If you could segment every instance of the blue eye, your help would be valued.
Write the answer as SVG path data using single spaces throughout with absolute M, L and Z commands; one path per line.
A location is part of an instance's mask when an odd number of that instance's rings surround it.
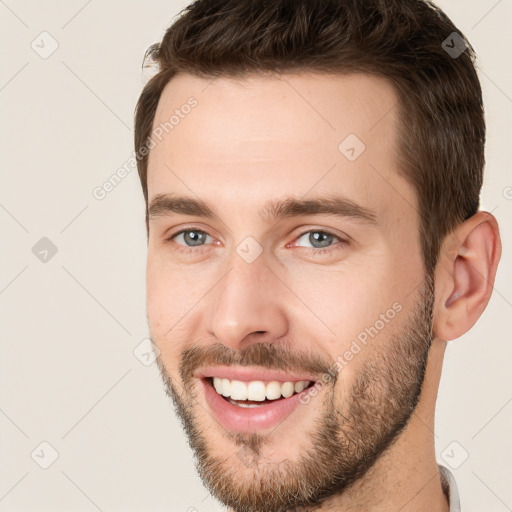
M 307 231 L 301 234 L 292 244 L 288 244 L 287 247 L 302 247 L 308 255 L 316 256 L 323 255 L 338 250 L 346 248 L 349 244 L 348 240 L 325 230 L 316 229 Z M 164 243 L 170 243 L 171 241 L 175 243 L 174 250 L 178 252 L 186 254 L 201 253 L 209 250 L 205 247 L 214 240 L 209 234 L 202 230 L 190 228 L 184 229 L 172 235 L 165 240 Z M 302 245 L 302 243 L 308 244 L 310 245 Z
M 319 230 L 311 230 L 301 235 L 297 240 L 299 241 L 303 238 L 307 236 L 307 242 L 311 244 L 315 248 L 319 249 L 323 249 L 332 245 L 334 239 L 341 240 L 337 236 L 327 232 Z
M 198 230 L 190 230 L 183 230 L 173 235 L 170 239 L 177 240 L 181 237 L 181 239 L 184 243 L 176 242 L 180 245 L 184 245 L 186 247 L 197 247 L 203 245 L 207 238 L 211 238 L 206 232 Z

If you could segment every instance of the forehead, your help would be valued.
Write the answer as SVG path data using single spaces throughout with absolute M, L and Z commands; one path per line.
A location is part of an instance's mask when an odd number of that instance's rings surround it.
M 414 193 L 398 173 L 396 156 L 398 112 L 397 97 L 391 84 L 384 78 L 362 74 L 336 75 L 295 73 L 276 76 L 253 75 L 242 79 L 227 78 L 205 79 L 186 74 L 177 75 L 165 87 L 158 105 L 153 125 L 153 134 L 160 127 L 160 139 L 153 137 L 157 145 L 150 151 L 148 170 L 148 189 L 150 201 L 155 195 L 176 192 L 199 196 L 207 200 L 244 198 L 239 201 L 247 207 L 262 203 L 273 197 L 339 191 L 345 195 L 364 204 L 370 202 L 383 207 L 399 195 L 414 202 Z

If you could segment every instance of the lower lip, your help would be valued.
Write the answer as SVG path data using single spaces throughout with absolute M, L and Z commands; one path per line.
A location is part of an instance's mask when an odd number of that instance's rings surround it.
M 214 416 L 219 423 L 226 429 L 242 432 L 253 432 L 266 429 L 274 428 L 284 421 L 297 407 L 301 405 L 300 396 L 309 392 L 307 389 L 288 398 L 279 399 L 254 408 L 247 408 L 239 407 L 230 403 L 216 392 L 211 384 L 205 379 L 201 379 L 205 394 L 206 401 Z

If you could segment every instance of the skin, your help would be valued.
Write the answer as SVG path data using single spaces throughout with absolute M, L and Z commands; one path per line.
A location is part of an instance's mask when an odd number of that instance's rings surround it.
M 258 343 L 278 345 L 291 352 L 312 354 L 330 362 L 346 352 L 357 335 L 397 302 L 404 308 L 368 345 L 344 367 L 334 387 L 326 387 L 313 402 L 292 412 L 272 433 L 266 433 L 258 457 L 266 468 L 276 467 L 284 460 L 297 461 L 324 409 L 322 393 L 331 392 L 336 405 L 345 410 L 351 399 L 345 391 L 353 386 L 364 365 L 391 346 L 393 336 L 400 335 L 418 304 L 418 289 L 425 277 L 420 244 L 418 202 L 415 190 L 398 171 L 396 153 L 397 116 L 395 91 L 385 79 L 361 74 L 338 76 L 302 73 L 270 77 L 252 76 L 240 82 L 226 77 L 208 80 L 181 73 L 164 88 L 156 113 L 154 127 L 164 122 L 193 95 L 199 104 L 150 151 L 148 177 L 149 203 L 158 195 L 171 193 L 207 201 L 218 215 L 215 219 L 179 214 L 150 217 L 147 268 L 147 311 L 152 340 L 160 350 L 159 365 L 188 405 L 197 427 L 203 430 L 210 455 L 223 458 L 237 471 L 237 482 L 250 482 L 256 470 L 240 463 L 234 439 L 210 415 L 199 385 L 186 390 L 180 374 L 180 356 L 193 346 L 206 348 L 219 344 L 237 352 Z M 481 211 L 455 229 L 444 241 L 435 275 L 434 332 L 420 400 L 404 431 L 371 468 L 342 493 L 325 501 L 315 510 L 448 511 L 448 504 L 442 491 L 434 449 L 434 410 L 446 341 L 462 335 L 474 324 L 488 303 L 501 251 L 497 222 L 491 214 Z M 269 199 L 299 198 L 310 199 L 330 194 L 340 195 L 375 213 L 376 224 L 322 214 L 271 221 L 259 214 Z M 349 161 L 337 147 L 352 132 L 367 146 L 355 161 Z M 204 231 L 210 236 L 195 253 L 182 237 L 165 240 L 184 228 Z M 237 246 L 249 235 L 261 245 L 262 254 L 249 264 L 236 253 Z M 311 244 L 308 233 L 324 230 L 336 236 L 323 254 Z

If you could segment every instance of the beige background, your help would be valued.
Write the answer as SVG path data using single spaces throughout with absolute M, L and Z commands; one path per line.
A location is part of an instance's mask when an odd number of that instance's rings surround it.
M 220 511 L 196 477 L 191 454 L 164 391 L 155 363 L 146 367 L 133 353 L 148 333 L 145 314 L 145 255 L 144 206 L 137 174 L 133 171 L 101 201 L 92 195 L 132 154 L 132 121 L 134 106 L 144 81 L 140 66 L 145 49 L 159 38 L 186 1 L 121 2 L 93 0 L 47 1 L 0 0 L 0 141 L 1 161 L 0 216 L 3 244 L 0 268 L 1 347 L 0 400 L 0 511 Z M 473 331 L 448 346 L 436 420 L 437 459 L 452 468 L 460 489 L 463 512 L 512 510 L 511 462 L 512 390 L 510 374 L 511 354 L 509 320 L 512 316 L 511 236 L 512 200 L 511 150 L 512 78 L 510 64 L 512 0 L 445 0 L 439 3 L 477 49 L 488 118 L 487 172 L 482 205 L 496 215 L 502 228 L 504 253 L 491 303 Z M 46 245 L 36 246 L 41 262 L 31 249 L 44 236 L 58 248 L 54 256 Z M 53 449 L 60 455 L 46 470 L 39 466 L 51 464 Z M 52 55 L 44 55 L 58 42 L 58 47 Z

